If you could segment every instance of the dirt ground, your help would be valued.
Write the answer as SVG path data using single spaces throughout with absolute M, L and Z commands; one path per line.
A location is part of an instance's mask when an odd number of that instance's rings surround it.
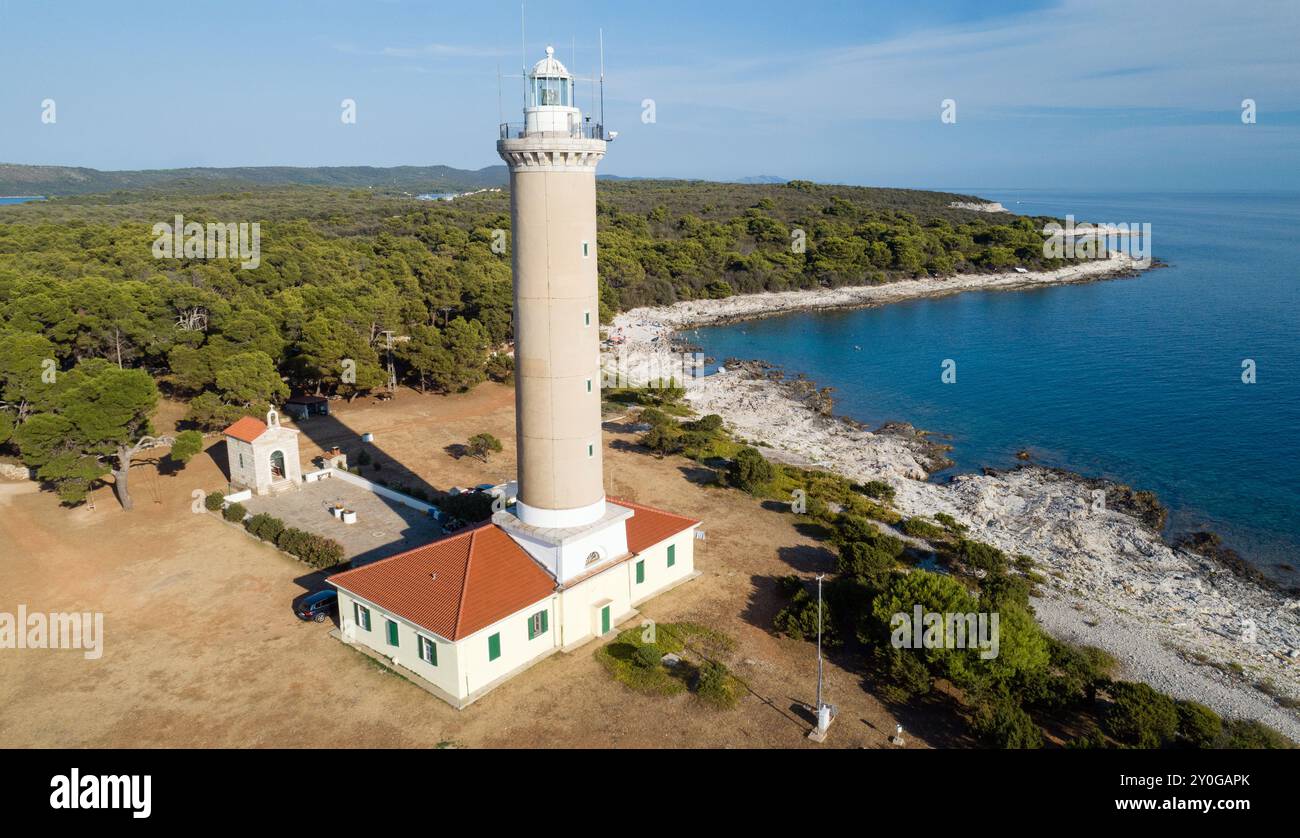
M 133 472 L 134 512 L 122 512 L 106 488 L 94 494 L 94 508 L 66 509 L 31 484 L 0 483 L 0 611 L 88 611 L 104 613 L 104 655 L 87 661 L 79 650 L 0 650 L 0 746 L 149 747 L 375 746 L 384 747 L 889 747 L 897 718 L 864 687 L 862 676 L 833 656 L 826 666 L 826 695 L 841 712 L 825 745 L 808 743 L 809 718 L 802 706 L 815 700 L 816 647 L 773 635 L 768 627 L 777 608 L 772 579 L 793 572 L 806 576 L 833 568 L 832 553 L 796 529 L 793 515 L 768 509 L 739 492 L 698 485 L 695 464 L 678 458 L 660 460 L 634 449 L 634 438 L 611 428 L 605 435 L 607 490 L 612 494 L 700 517 L 708 540 L 696 548 L 699 578 L 644 605 L 642 614 L 658 621 L 691 620 L 721 630 L 738 641 L 731 668 L 750 688 L 735 710 L 715 712 L 688 695 L 669 698 L 639 696 L 612 680 L 594 658 L 595 644 L 547 659 L 459 712 L 328 636 L 330 626 L 298 622 L 290 610 L 294 599 L 321 583 L 306 567 L 209 514 L 192 512 L 193 491 L 223 488 L 224 445 L 215 436 L 187 468 L 168 475 L 147 464 Z M 334 416 L 304 423 L 301 452 L 305 464 L 325 444 L 355 445 L 360 432 L 372 432 L 385 479 L 442 489 L 513 478 L 513 389 L 486 383 L 465 396 L 441 397 L 402 391 L 394 401 L 337 405 Z M 951 734 L 936 714 L 917 708 L 902 709 L 908 748 L 944 743 Z M 486 430 L 501 438 L 505 451 L 486 464 L 448 453 L 472 434 Z M 158 425 L 177 415 L 175 405 L 163 405 Z

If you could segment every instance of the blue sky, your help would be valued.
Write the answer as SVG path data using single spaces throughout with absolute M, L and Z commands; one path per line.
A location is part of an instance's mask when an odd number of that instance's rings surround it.
M 551 43 L 579 75 L 595 73 L 598 29 L 606 31 L 606 122 L 621 133 L 601 169 L 608 174 L 726 179 L 763 174 L 872 185 L 960 188 L 1270 190 L 1300 187 L 1300 2 L 1207 3 L 1196 0 L 1063 0 L 1056 2 L 801 2 L 674 0 L 569 3 L 534 0 L 526 5 L 529 63 Z M 450 165 L 472 169 L 497 163 L 494 142 L 499 115 L 497 71 L 518 75 L 520 62 L 519 2 L 407 0 L 183 3 L 0 0 L 0 162 L 82 165 L 103 169 L 246 165 Z M 502 98 L 506 120 L 518 120 L 519 80 L 506 78 Z M 357 100 L 358 123 L 345 126 L 339 119 L 342 98 Z M 1258 123 L 1245 126 L 1239 118 L 1244 97 L 1257 101 Z M 41 101 L 56 100 L 57 123 L 41 124 Z M 956 124 L 939 121 L 943 99 L 956 100 Z M 644 99 L 654 99 L 656 122 L 641 121 Z

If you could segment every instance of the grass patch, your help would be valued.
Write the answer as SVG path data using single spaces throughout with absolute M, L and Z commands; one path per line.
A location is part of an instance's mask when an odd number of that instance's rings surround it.
M 734 651 L 735 641 L 723 633 L 696 623 L 666 623 L 648 627 L 635 627 L 620 632 L 615 639 L 596 651 L 596 657 L 615 680 L 632 690 L 647 695 L 670 696 L 691 692 L 704 704 L 717 709 L 729 709 L 736 706 L 744 686 L 717 657 Z M 661 659 L 668 654 L 677 655 L 680 659 L 676 665 L 666 666 Z M 700 664 L 689 660 L 687 653 L 700 658 Z

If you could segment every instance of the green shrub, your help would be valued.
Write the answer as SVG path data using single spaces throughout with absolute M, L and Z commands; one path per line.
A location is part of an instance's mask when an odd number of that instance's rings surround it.
M 509 383 L 513 380 L 515 368 L 514 356 L 498 353 L 494 353 L 488 357 L 485 370 L 487 375 L 491 380 L 503 383 Z
M 224 504 L 224 497 L 222 493 L 218 492 L 211 492 L 206 495 L 204 501 L 204 505 L 207 510 L 211 512 L 217 512 L 221 510 Z
M 1008 604 L 1014 604 L 1026 609 L 1029 609 L 1030 586 L 1027 578 L 1015 574 L 1000 572 L 987 573 L 980 581 L 981 607 L 993 612 Z
M 1230 719 L 1224 720 L 1222 733 L 1215 745 L 1216 748 L 1231 749 L 1290 749 L 1296 746 L 1279 732 L 1261 723 L 1252 720 Z
M 467 442 L 467 449 L 468 453 L 486 463 L 492 453 L 497 453 L 503 450 L 502 444 L 498 438 L 488 432 L 481 432 L 470 437 Z
M 897 555 L 881 544 L 858 541 L 845 544 L 840 547 L 837 563 L 837 573 L 858 578 L 873 588 L 878 588 L 883 586 L 889 574 L 897 565 Z
M 863 494 L 874 499 L 887 502 L 891 502 L 895 499 L 896 491 L 891 485 L 886 482 L 879 480 L 874 480 L 866 482 L 859 487 L 859 491 Z
M 1179 722 L 1178 731 L 1181 737 L 1194 747 L 1201 748 L 1211 748 L 1222 733 L 1223 723 L 1219 715 L 1205 705 L 1189 700 L 1176 702 Z
M 368 450 L 363 448 L 360 451 L 356 459 L 355 464 L 358 466 L 365 466 L 371 464 L 372 458 Z
M 638 665 L 645 668 L 651 668 L 661 665 L 664 654 L 656 645 L 652 644 L 638 645 L 633 656 L 633 662 Z
M 736 678 L 731 674 L 728 668 L 720 663 L 711 661 L 705 663 L 700 669 L 695 688 L 696 694 L 701 700 L 717 709 L 731 709 L 738 703 L 740 685 Z
M 676 425 L 676 421 L 665 412 L 655 407 L 646 407 L 641 410 L 639 414 L 639 422 L 648 424 L 652 427 L 671 424 Z
M 968 528 L 964 525 L 959 523 L 949 514 L 940 512 L 933 515 L 934 520 L 945 528 L 950 533 L 954 535 L 959 535 L 965 532 Z
M 641 444 L 653 452 L 662 456 L 667 456 L 681 452 L 686 446 L 685 433 L 674 423 L 653 425 L 639 440 Z
M 1159 748 L 1173 741 L 1179 730 L 1179 714 L 1174 700 L 1143 683 L 1133 682 L 1117 682 L 1109 688 L 1112 704 L 1105 717 L 1107 732 L 1114 738 L 1127 744 L 1143 748 Z
M 222 515 L 226 521 L 237 523 L 242 521 L 247 513 L 246 509 L 241 503 L 232 503 L 223 510 Z
M 921 517 L 912 517 L 902 523 L 901 528 L 904 533 L 915 538 L 930 540 L 942 538 L 945 534 L 945 530 L 939 526 Z
M 1042 729 L 1021 706 L 1008 698 L 1000 698 L 978 708 L 974 721 L 974 728 L 985 747 L 1001 749 L 1034 749 L 1043 747 Z
M 247 519 L 244 523 L 245 528 L 252 534 L 260 539 L 274 544 L 285 526 L 281 520 L 266 513 L 259 513 Z
M 1002 551 L 990 545 L 976 541 L 964 539 L 958 545 L 957 554 L 959 559 L 970 568 L 988 573 L 1004 572 L 1008 566 L 1008 559 Z
M 722 430 L 723 426 L 723 421 L 721 416 L 716 414 L 710 414 L 693 421 L 684 423 L 682 426 L 689 430 L 709 434 L 715 434 Z
M 280 549 L 316 568 L 331 568 L 343 562 L 343 548 L 337 541 L 294 528 L 289 527 L 283 529 L 278 535 L 275 542 Z
M 933 679 L 927 666 L 914 651 L 885 645 L 876 647 L 873 651 L 872 658 L 880 678 L 880 691 L 883 698 L 888 701 L 901 704 L 909 701 L 916 697 L 929 694 L 933 688 Z
M 818 633 L 818 607 L 817 598 L 802 587 L 794 595 L 790 603 L 774 617 L 774 628 L 777 632 L 797 640 L 815 640 Z M 838 641 L 831 616 L 829 603 L 823 599 L 821 613 L 822 644 L 830 646 L 837 645 Z
M 727 475 L 732 485 L 752 494 L 776 477 L 776 468 L 758 451 L 750 446 L 739 450 L 728 467 Z

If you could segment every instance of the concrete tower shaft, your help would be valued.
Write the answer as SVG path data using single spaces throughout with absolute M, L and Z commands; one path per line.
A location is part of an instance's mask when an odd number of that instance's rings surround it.
M 599 301 L 597 281 L 595 172 L 607 144 L 590 125 L 585 125 L 567 93 L 555 93 L 530 99 L 524 126 L 503 126 L 497 149 L 510 168 L 516 377 L 516 416 L 519 480 L 517 515 L 522 522 L 535 527 L 562 528 L 581 526 L 600 519 L 605 514 L 600 416 Z M 549 56 L 537 66 L 568 84 L 567 71 Z M 542 83 L 552 79 L 533 75 L 534 90 L 547 90 Z

